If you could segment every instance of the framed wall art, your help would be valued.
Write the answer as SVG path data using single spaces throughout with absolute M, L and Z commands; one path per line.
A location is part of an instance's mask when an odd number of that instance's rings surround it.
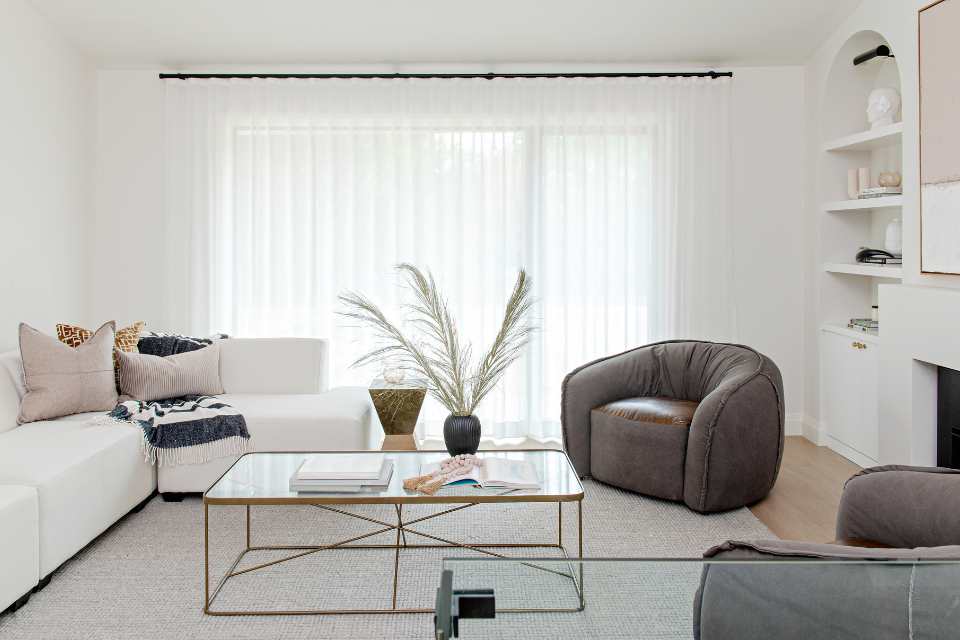
M 940 0 L 921 9 L 919 15 L 920 169 L 921 272 L 960 274 L 960 67 L 960 0 Z

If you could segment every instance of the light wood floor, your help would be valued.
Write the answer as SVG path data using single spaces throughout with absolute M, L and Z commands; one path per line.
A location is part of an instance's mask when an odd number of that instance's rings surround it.
M 751 507 L 751 511 L 774 533 L 780 538 L 816 542 L 829 542 L 834 540 L 835 520 L 843 484 L 850 476 L 859 471 L 860 467 L 825 447 L 819 447 L 799 436 L 786 437 L 784 457 L 777 483 L 768 497 Z
M 768 497 L 751 507 L 751 511 L 779 538 L 815 542 L 830 542 L 834 540 L 836 514 L 843 485 L 848 478 L 860 470 L 858 466 L 827 448 L 817 446 L 800 436 L 786 437 L 784 457 L 776 485 Z M 545 445 L 534 441 L 520 441 L 495 447 L 486 442 L 481 445 L 481 449 L 519 449 L 553 447 L 561 448 L 559 443 Z M 443 440 L 418 442 L 419 449 L 444 449 Z M 378 443 L 372 448 L 380 448 Z

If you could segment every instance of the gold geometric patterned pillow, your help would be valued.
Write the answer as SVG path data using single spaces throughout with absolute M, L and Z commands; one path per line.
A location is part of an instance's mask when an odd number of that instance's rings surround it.
M 115 334 L 115 349 L 127 352 L 137 352 L 137 346 L 140 334 L 146 326 L 144 321 L 139 321 L 130 326 L 117 330 Z M 78 326 L 66 324 L 56 324 L 57 337 L 62 343 L 74 348 L 82 344 L 93 335 L 93 331 Z M 120 389 L 120 378 L 119 361 L 115 352 L 113 356 L 116 387 Z

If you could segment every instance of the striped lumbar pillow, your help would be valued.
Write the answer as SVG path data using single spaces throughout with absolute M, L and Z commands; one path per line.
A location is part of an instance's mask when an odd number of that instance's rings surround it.
M 120 382 L 122 394 L 141 401 L 149 401 L 173 398 L 189 395 L 213 395 L 223 393 L 223 389 L 219 369 L 219 345 L 213 344 L 204 348 L 193 351 L 165 357 L 135 353 L 117 352 L 120 362 Z

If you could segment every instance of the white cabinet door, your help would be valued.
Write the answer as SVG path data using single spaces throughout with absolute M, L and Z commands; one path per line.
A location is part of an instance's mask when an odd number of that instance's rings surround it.
M 878 383 L 879 345 L 829 331 L 821 331 L 821 419 L 831 447 L 861 465 L 875 463 L 878 455 Z
M 857 368 L 861 385 L 860 396 L 862 400 L 862 428 L 852 445 L 874 460 L 878 460 L 879 454 L 879 398 L 878 394 L 879 376 L 879 344 L 863 343 L 865 347 L 859 351 L 855 358 L 858 362 Z

